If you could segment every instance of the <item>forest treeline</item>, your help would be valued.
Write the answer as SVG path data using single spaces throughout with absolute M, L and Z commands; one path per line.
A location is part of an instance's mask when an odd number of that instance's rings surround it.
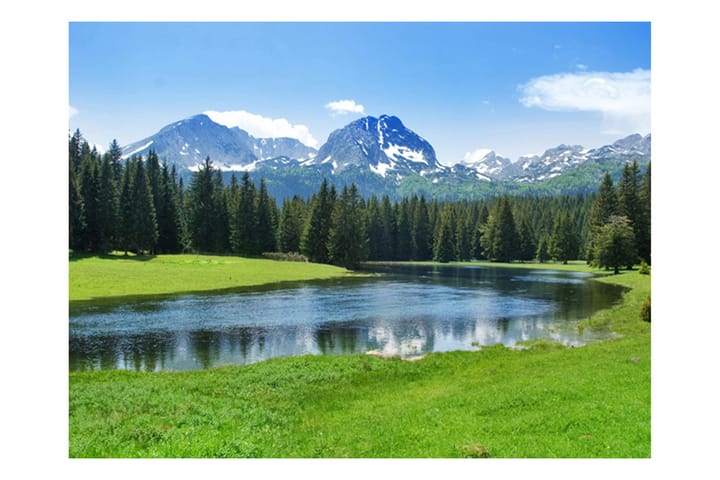
M 642 173 L 636 163 L 626 165 L 617 186 L 606 173 L 597 193 L 560 196 L 509 196 L 473 201 L 440 201 L 415 195 L 391 202 L 389 196 L 363 198 L 354 183 L 339 190 L 325 179 L 319 190 L 309 198 L 284 198 L 281 205 L 269 195 L 263 178 L 257 186 L 246 172 L 224 184 L 220 170 L 207 157 L 186 187 L 173 166 L 166 165 L 152 149 L 145 159 L 135 156 L 123 161 L 120 146 L 114 141 L 102 156 L 83 139 L 79 130 L 69 137 L 69 245 L 72 250 L 102 253 L 113 251 L 144 253 L 180 253 L 184 252 L 227 253 L 252 256 L 270 252 L 297 253 L 314 262 L 331 263 L 351 268 L 366 260 L 432 260 L 444 262 L 483 259 L 494 261 L 567 260 L 584 259 L 597 266 L 616 269 L 650 261 L 650 165 Z

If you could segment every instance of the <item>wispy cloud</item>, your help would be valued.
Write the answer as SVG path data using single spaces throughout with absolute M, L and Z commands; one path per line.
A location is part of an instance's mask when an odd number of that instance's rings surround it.
M 69 119 L 73 117 L 79 113 L 79 111 L 71 105 L 69 105 Z
M 242 110 L 236 111 L 226 111 L 222 112 L 214 111 L 209 111 L 203 112 L 213 121 L 217 123 L 231 128 L 236 127 L 243 129 L 255 137 L 260 138 L 277 138 L 284 137 L 296 139 L 308 146 L 315 148 L 319 148 L 319 143 L 312 135 L 307 126 L 299 124 L 293 124 L 284 118 L 280 118 L 274 119 Z
M 537 77 L 520 86 L 521 97 L 519 102 L 527 107 L 536 107 L 552 111 L 568 111 L 597 112 L 602 114 L 606 123 L 607 133 L 617 134 L 618 132 L 631 133 L 638 132 L 642 133 L 650 131 L 650 70 L 637 69 L 631 72 L 589 72 L 567 73 Z
M 362 104 L 358 104 L 353 100 L 338 100 L 336 101 L 330 102 L 325 105 L 325 108 L 330 110 L 332 115 L 344 115 L 350 113 L 364 113 L 364 107 Z

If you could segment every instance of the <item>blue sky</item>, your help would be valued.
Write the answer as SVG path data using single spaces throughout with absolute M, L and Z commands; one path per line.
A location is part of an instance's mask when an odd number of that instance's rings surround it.
M 537 23 L 429 23 L 425 22 L 315 23 L 112 23 L 70 22 L 69 27 L 69 129 L 79 128 L 89 141 L 106 147 L 114 137 L 123 145 L 145 138 L 171 122 L 205 111 L 242 112 L 224 115 L 256 136 L 294 136 L 318 148 L 333 130 L 365 115 L 393 114 L 402 119 L 405 125 L 431 142 L 441 163 L 452 164 L 491 149 L 514 160 L 522 154 L 537 153 L 562 143 L 598 147 L 635 132 L 650 133 L 650 23 Z

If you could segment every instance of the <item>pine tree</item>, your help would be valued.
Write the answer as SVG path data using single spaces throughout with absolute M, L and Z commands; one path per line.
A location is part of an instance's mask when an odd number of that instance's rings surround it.
M 79 164 L 80 166 L 80 145 L 82 141 L 81 131 L 77 130 L 69 139 L 68 176 L 69 224 L 68 222 L 69 230 L 69 248 L 75 250 L 82 249 L 82 234 L 85 228 L 85 222 L 84 205 L 80 185 Z
M 649 265 L 651 264 L 651 167 L 648 162 L 645 173 L 642 179 L 640 194 L 641 212 L 641 222 L 642 227 L 637 233 L 638 238 L 636 239 L 638 248 L 638 256 L 642 259 Z
M 457 256 L 455 249 L 454 232 L 453 226 L 455 223 L 453 217 L 452 204 L 446 203 L 440 214 L 438 226 L 436 228 L 436 232 L 433 253 L 433 260 L 439 262 L 449 262 L 455 260 Z
M 132 224 L 134 231 L 135 250 L 139 253 L 144 251 L 153 252 L 157 242 L 158 237 L 156 215 L 153 198 L 144 162 L 140 159 L 136 164 L 135 169 L 135 175 L 133 183 L 132 202 Z
M 335 203 L 332 214 L 328 242 L 328 251 L 330 259 L 333 263 L 349 269 L 356 269 L 360 262 L 367 260 L 368 254 L 368 243 L 363 198 L 358 194 L 357 186 L 353 183 L 350 188 L 344 187 L 340 196 Z
M 299 196 L 295 195 L 292 200 L 286 198 L 283 203 L 278 229 L 278 240 L 280 251 L 285 252 L 300 252 L 300 245 L 303 229 L 305 217 L 305 206 L 304 202 Z
M 109 155 L 105 155 L 102 162 L 99 180 L 98 203 L 97 207 L 98 217 L 97 223 L 98 233 L 98 249 L 102 252 L 108 252 L 117 246 L 118 226 L 120 222 L 120 212 L 119 208 L 120 194 L 116 181 L 111 158 Z
M 568 213 L 558 213 L 555 218 L 553 230 L 550 240 L 549 250 L 552 257 L 557 260 L 562 261 L 563 264 L 567 264 L 568 260 L 577 258 L 579 247 L 579 243 L 576 224 L 573 222 Z
M 158 226 L 158 241 L 157 245 L 158 251 L 166 253 L 178 253 L 182 251 L 182 226 L 180 214 L 180 208 L 177 195 L 177 187 L 171 174 L 168 169 L 167 163 L 164 162 L 161 169 L 160 188 L 158 194 L 162 197 L 162 201 L 158 202 L 161 209 L 157 212 Z
M 403 198 L 397 206 L 395 214 L 397 225 L 396 229 L 395 256 L 396 260 L 410 260 L 412 253 L 412 223 L 411 218 L 410 203 L 407 198 Z
M 384 260 L 392 260 L 396 258 L 395 245 L 395 240 L 397 236 L 397 221 L 394 214 L 394 210 L 388 195 L 384 195 L 382 199 L 381 206 L 382 235 L 381 246 L 381 251 L 380 258 Z
M 133 206 L 132 201 L 134 173 L 136 160 L 134 157 L 127 160 L 121 180 L 119 207 L 120 222 L 117 230 L 118 240 L 118 247 L 125 252 L 125 256 L 133 247 L 134 243 L 133 214 Z
M 99 163 L 90 150 L 87 142 L 83 142 L 82 157 L 80 168 L 80 190 L 83 201 L 84 209 L 84 227 L 80 236 L 81 240 L 80 244 L 82 249 L 88 251 L 99 251 L 100 242 L 99 221 L 100 217 L 99 204 L 99 195 L 100 189 L 99 174 Z
M 507 197 L 503 197 L 489 216 L 487 224 L 483 231 L 482 240 L 485 256 L 493 261 L 504 262 L 509 262 L 517 257 L 519 246 L 519 242 L 517 230 L 512 212 Z
M 472 257 L 472 229 L 471 224 L 472 220 L 470 216 L 466 215 L 461 215 L 456 222 L 456 248 L 457 260 L 462 261 L 469 261 Z
M 620 266 L 627 266 L 628 269 L 634 264 L 637 259 L 637 252 L 635 249 L 635 242 L 634 233 L 629 221 L 625 216 L 611 216 L 607 223 L 600 229 L 595 244 L 595 250 L 594 255 L 595 263 L 598 267 L 613 268 L 615 274 L 619 273 Z
M 536 259 L 541 263 L 548 261 L 551 258 L 549 253 L 549 249 L 547 236 L 544 235 L 539 238 L 538 245 L 536 255 Z
M 122 157 L 122 150 L 116 139 L 113 139 L 110 145 L 109 149 L 107 153 L 109 157 L 112 168 L 115 183 L 118 185 L 120 184 L 122 175 L 123 173 L 123 169 L 121 161 Z
M 379 200 L 375 194 L 368 200 L 366 211 L 366 220 L 368 239 L 368 258 L 371 260 L 382 260 L 383 240 L 383 226 Z
M 215 246 L 213 230 L 215 226 L 215 202 L 216 198 L 215 185 L 213 178 L 214 168 L 211 159 L 207 156 L 198 171 L 194 172 L 187 194 L 187 210 L 188 232 L 193 249 L 199 252 L 212 252 Z
M 268 252 L 273 252 L 277 250 L 276 237 L 275 232 L 277 228 L 277 214 L 275 208 L 275 200 L 271 199 L 268 194 L 264 178 L 261 178 L 259 192 L 257 199 L 256 213 L 257 219 L 257 233 L 256 231 L 258 246 L 257 253 Z
M 523 219 L 520 223 L 518 231 L 519 239 L 518 259 L 524 261 L 529 261 L 533 259 L 537 253 L 538 247 L 534 234 L 527 219 Z
M 427 205 L 424 195 L 423 194 L 416 203 L 413 214 L 412 235 L 412 247 L 413 251 L 412 258 L 416 260 L 430 260 L 433 255 L 433 250 L 432 233 Z
M 310 210 L 301 241 L 301 252 L 313 262 L 328 263 L 329 259 L 328 248 L 328 241 L 331 222 L 331 218 L 336 198 L 336 193 L 334 187 L 329 187 L 326 179 L 324 179 L 321 185 L 320 191 L 316 194 L 311 203 Z

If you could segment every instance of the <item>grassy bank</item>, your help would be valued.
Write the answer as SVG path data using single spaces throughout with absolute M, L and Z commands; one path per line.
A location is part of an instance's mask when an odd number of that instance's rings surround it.
M 639 306 L 650 291 L 650 277 L 628 272 L 599 279 L 630 287 L 622 303 L 587 321 L 589 329 L 594 324 L 607 325 L 624 334 L 621 338 L 572 349 L 536 341 L 529 350 L 513 350 L 497 346 L 474 352 L 456 352 L 430 355 L 419 361 L 384 360 L 364 355 L 344 356 L 310 356 L 272 360 L 247 366 L 178 373 L 146 373 L 119 371 L 70 373 L 69 410 L 70 457 L 650 457 L 650 325 L 639 320 Z
M 101 256 L 71 255 L 69 265 L 69 297 L 71 304 L 100 299 L 121 299 L 125 297 L 136 297 L 200 292 L 257 286 L 281 282 L 330 279 L 354 274 L 350 271 L 329 265 L 300 262 L 285 262 L 266 259 L 207 255 L 174 255 L 140 256 L 106 255 Z

